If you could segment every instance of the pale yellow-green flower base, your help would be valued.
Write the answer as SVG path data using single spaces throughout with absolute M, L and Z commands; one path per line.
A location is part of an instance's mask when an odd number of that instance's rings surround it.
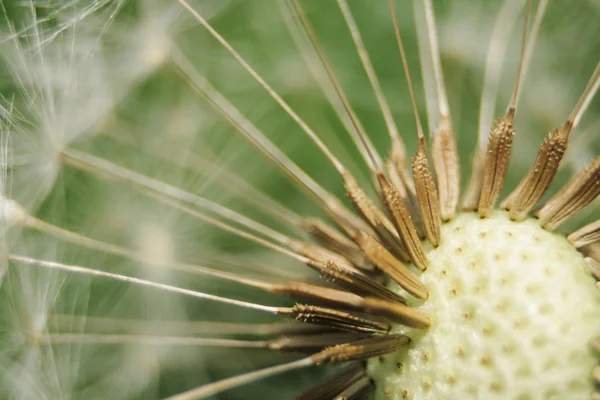
M 588 345 L 589 338 L 600 334 L 600 294 L 581 254 L 575 250 L 563 236 L 545 231 L 532 219 L 517 223 L 511 221 L 505 213 L 496 212 L 491 218 L 481 220 L 475 213 L 462 214 L 442 228 L 442 242 L 439 248 L 427 251 L 431 264 L 421 277 L 430 291 L 430 299 L 419 308 L 433 316 L 433 326 L 423 332 L 398 326 L 393 330 L 407 332 L 413 341 L 409 349 L 368 361 L 368 374 L 375 380 L 376 390 L 375 399 L 451 400 L 468 399 L 539 400 L 543 399 L 590 400 L 594 387 L 590 372 L 599 361 Z

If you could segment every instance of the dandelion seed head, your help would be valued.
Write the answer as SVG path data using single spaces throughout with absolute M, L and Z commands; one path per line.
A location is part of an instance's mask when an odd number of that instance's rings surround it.
M 600 325 L 600 293 L 595 287 L 582 256 L 560 235 L 545 231 L 533 220 L 515 223 L 504 214 L 498 213 L 483 221 L 473 214 L 464 214 L 443 227 L 443 241 L 439 248 L 427 251 L 431 264 L 421 278 L 430 290 L 430 297 L 420 308 L 432 315 L 432 327 L 426 332 L 414 332 L 412 345 L 407 352 L 369 362 L 369 375 L 376 380 L 377 399 L 402 399 L 403 390 L 408 390 L 410 399 L 462 398 L 469 397 L 496 399 L 522 395 L 542 399 L 554 396 L 588 400 L 593 389 L 588 380 L 588 372 L 596 363 L 595 354 L 584 346 Z M 384 388 L 395 394 L 386 398 Z M 406 332 L 406 328 L 398 327 L 399 331 Z
M 8 86 L 1 88 L 0 221 L 0 397 L 9 399 L 68 398 L 283 398 L 332 374 L 332 378 L 299 398 L 359 398 L 371 391 L 376 399 L 503 398 L 590 398 L 596 389 L 598 355 L 592 352 L 600 324 L 597 255 L 591 242 L 597 241 L 598 164 L 593 129 L 587 120 L 568 138 L 575 121 L 565 120 L 580 97 L 590 104 L 586 115 L 598 116 L 592 93 L 582 82 L 589 74 L 595 42 L 593 18 L 566 13 L 543 23 L 534 53 L 525 45 L 536 29 L 520 29 L 525 2 L 517 0 L 486 4 L 429 1 L 364 3 L 342 0 L 325 4 L 297 0 L 273 3 L 211 0 L 30 1 L 3 9 L 8 18 L 0 44 L 1 63 L 7 66 Z M 420 113 L 425 98 L 431 134 L 421 132 Z M 460 202 L 461 177 L 472 172 L 468 195 Z M 493 119 L 499 116 L 501 130 L 486 145 Z M 478 97 L 483 84 L 480 130 L 476 132 Z M 467 162 L 473 146 L 482 160 Z M 421 61 L 424 85 L 415 71 Z M 514 74 L 523 59 L 525 72 Z M 588 81 L 599 81 L 598 68 Z M 571 112 L 577 123 L 584 112 Z M 524 93 L 513 121 L 519 93 Z M 542 135 L 556 127 L 542 145 Z M 285 372 L 282 378 L 258 381 Z M 314 366 L 314 371 L 291 371 Z

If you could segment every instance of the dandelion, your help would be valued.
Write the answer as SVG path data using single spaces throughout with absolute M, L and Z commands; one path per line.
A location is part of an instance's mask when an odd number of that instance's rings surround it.
M 0 396 L 11 399 L 66 398 L 165 398 L 181 400 L 209 398 L 394 399 L 484 398 L 489 399 L 596 399 L 600 382 L 600 226 L 596 215 L 600 186 L 600 161 L 593 146 L 597 122 L 582 130 L 581 123 L 595 113 L 593 100 L 600 85 L 600 63 L 575 52 L 568 61 L 586 70 L 585 82 L 559 83 L 547 100 L 535 49 L 557 46 L 541 33 L 552 7 L 547 1 L 505 0 L 490 19 L 487 7 L 458 4 L 440 13 L 429 0 L 406 4 L 384 0 L 371 6 L 345 0 L 315 4 L 296 0 L 262 3 L 172 2 L 35 2 L 3 8 L 5 25 L 1 54 L 11 76 L 0 110 L 0 203 L 3 261 L 0 267 Z M 481 75 L 482 87 L 478 129 L 462 107 L 445 63 L 467 64 Z M 253 31 L 272 42 L 265 54 L 234 35 L 251 36 Z M 465 32 L 465 25 L 478 23 L 478 12 L 492 28 L 489 38 Z M 557 126 L 532 148 L 538 126 L 533 119 Z M 372 31 L 391 47 L 378 54 Z M 272 32 L 289 40 L 280 52 Z M 474 146 L 472 160 L 462 154 L 465 143 Z M 427 123 L 421 123 L 421 92 L 426 106 Z M 444 14 L 464 16 L 460 27 Z M 229 33 L 222 24 L 226 19 L 236 22 Z M 377 20 L 369 31 L 364 19 Z M 414 79 L 419 66 L 424 80 Z

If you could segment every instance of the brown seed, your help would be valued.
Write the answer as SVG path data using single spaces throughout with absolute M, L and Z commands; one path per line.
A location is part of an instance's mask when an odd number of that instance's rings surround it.
M 484 171 L 483 181 L 478 208 L 479 215 L 484 218 L 489 216 L 500 195 L 505 179 L 508 167 L 515 131 L 510 117 L 503 117 L 496 120 L 489 136 Z
M 512 149 L 513 140 L 515 133 L 513 125 L 514 119 L 521 81 L 523 77 L 523 67 L 526 50 L 527 37 L 527 33 L 532 1 L 528 0 L 526 10 L 521 43 L 521 48 L 516 77 L 512 95 L 506 114 L 502 117 L 495 120 L 488 139 L 487 151 L 485 161 L 483 183 L 478 207 L 478 211 L 481 218 L 485 218 L 489 216 L 499 197 L 505 181 L 509 161 Z
M 441 219 L 439 198 L 437 192 L 429 166 L 427 155 L 427 151 L 424 137 L 420 135 L 418 151 L 415 154 L 412 159 L 413 176 L 418 200 L 427 238 L 434 247 L 439 246 L 441 235 Z
M 347 173 L 344 177 L 346 191 L 355 208 L 374 230 L 382 241 L 396 256 L 405 261 L 409 260 L 408 252 L 403 247 L 399 236 L 393 224 L 375 205 L 358 185 L 352 176 Z
M 419 208 L 418 202 L 414 188 L 414 184 L 411 177 L 406 174 L 410 180 L 411 190 L 408 190 L 406 185 L 396 170 L 396 168 L 393 164 L 391 159 L 389 159 L 386 164 L 386 171 L 388 175 L 390 183 L 394 186 L 399 193 L 408 209 L 414 225 L 417 231 L 419 238 L 424 239 L 425 235 L 424 227 Z
M 313 355 L 312 358 L 315 364 L 334 363 L 344 362 L 358 360 L 363 360 L 374 357 L 391 353 L 402 347 L 407 347 L 411 339 L 404 335 L 398 334 L 392 334 L 390 335 L 377 336 L 350 343 L 334 346 L 326 349 L 319 353 Z
M 531 168 L 515 190 L 511 193 L 506 201 L 505 208 L 510 210 L 510 217 L 514 220 L 520 221 L 526 217 L 528 213 L 535 205 L 546 191 L 554 179 L 559 166 L 567 147 L 570 132 L 572 127 L 572 123 L 568 123 L 560 128 L 556 129 L 547 135 L 539 150 L 536 160 Z
M 345 236 L 340 232 L 320 219 L 314 218 L 308 218 L 302 221 L 301 227 L 315 240 L 327 249 L 333 252 L 341 255 L 351 262 L 355 267 L 368 271 L 373 270 L 374 266 L 355 243 Z
M 553 230 L 593 201 L 600 193 L 600 156 L 590 163 L 581 171 L 571 178 L 569 182 L 551 198 L 548 201 L 540 210 L 537 214 L 541 224 L 546 230 Z
M 431 320 L 428 315 L 420 311 L 402 304 L 394 303 L 372 298 L 366 298 L 362 300 L 362 305 L 366 311 L 385 318 L 397 323 L 410 327 L 423 329 L 428 328 L 431 324 Z
M 357 313 L 353 313 L 315 306 L 297 304 L 293 307 L 289 308 L 282 308 L 276 312 L 280 315 L 290 316 L 300 322 L 309 323 L 326 326 L 336 329 L 353 332 L 368 333 L 385 333 L 390 330 L 390 325 L 377 318 Z
M 460 165 L 455 136 L 448 117 L 441 119 L 440 129 L 432 136 L 432 160 L 437 179 L 440 204 L 440 213 L 443 221 L 447 221 L 453 218 L 456 212 L 458 201 L 460 194 Z
M 415 266 L 422 270 L 426 269 L 428 265 L 428 260 L 419 237 L 416 230 L 411 217 L 399 193 L 389 182 L 383 174 L 378 174 L 378 179 L 380 183 L 382 201 L 386 206 L 402 242 Z
M 428 292 L 417 276 L 406 267 L 402 262 L 397 259 L 372 237 L 365 234 L 360 234 L 356 239 L 359 245 L 372 261 L 393 280 L 408 292 L 419 299 L 426 299 L 428 296 Z
M 570 234 L 568 237 L 569 242 L 571 242 L 574 246 L 578 248 L 592 244 L 596 242 L 600 241 L 600 219 L 587 225 Z
M 320 273 L 323 278 L 353 293 L 363 296 L 367 296 L 374 297 L 397 303 L 406 304 L 405 299 L 374 280 L 364 275 L 351 270 L 346 269 L 331 262 L 324 264 L 314 262 L 310 262 L 308 265 Z

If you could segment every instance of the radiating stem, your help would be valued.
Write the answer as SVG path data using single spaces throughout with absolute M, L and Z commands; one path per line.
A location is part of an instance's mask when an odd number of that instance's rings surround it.
M 209 384 L 170 397 L 164 400 L 195 400 L 204 399 L 224 391 L 282 373 L 307 367 L 314 365 L 314 360 L 310 357 L 302 359 L 285 364 L 275 366 L 253 371 L 248 373 L 225 379 Z
M 70 265 L 57 262 L 37 259 L 30 257 L 18 255 L 10 255 L 8 258 L 9 262 L 15 262 L 24 264 L 37 266 L 48 269 L 61 271 L 89 276 L 101 277 L 148 287 L 154 288 L 168 292 L 176 293 L 197 298 L 238 306 L 244 308 L 261 311 L 273 314 L 277 314 L 280 308 L 241 301 L 191 290 L 147 280 L 124 275 L 106 272 L 78 265 Z

